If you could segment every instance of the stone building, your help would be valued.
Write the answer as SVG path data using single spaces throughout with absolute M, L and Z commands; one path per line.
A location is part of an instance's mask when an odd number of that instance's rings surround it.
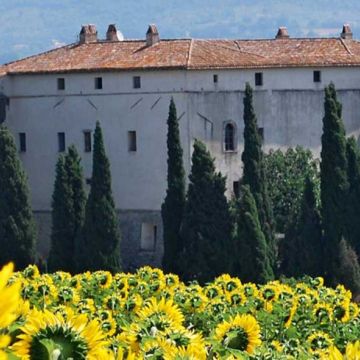
M 195 137 L 204 141 L 215 158 L 217 167 L 227 178 L 228 195 L 232 193 L 242 172 L 241 154 L 243 146 L 243 92 L 247 81 L 254 87 L 254 100 L 259 126 L 265 149 L 303 145 L 319 155 L 322 126 L 324 88 L 330 81 L 334 82 L 343 105 L 343 114 L 348 134 L 360 135 L 360 42 L 353 39 L 350 27 L 345 24 L 338 38 L 291 38 L 286 28 L 280 28 L 274 39 L 250 40 L 161 39 L 156 25 L 150 25 L 143 40 L 125 40 L 113 24 L 109 26 L 105 39 L 99 39 L 95 25 L 86 25 L 80 30 L 79 42 L 0 66 L 0 121 L 4 121 L 12 131 L 18 143 L 19 154 L 27 171 L 31 190 L 33 208 L 38 222 L 40 238 L 39 251 L 46 256 L 49 246 L 51 198 L 58 155 L 70 144 L 75 144 L 81 154 L 86 178 L 90 183 L 92 154 L 92 135 L 97 119 L 101 122 L 111 166 L 114 196 L 121 224 L 123 261 L 128 268 L 144 263 L 159 265 L 162 252 L 162 231 L 160 209 L 166 191 L 166 123 L 171 95 L 177 105 L 186 172 L 190 170 L 192 144 Z

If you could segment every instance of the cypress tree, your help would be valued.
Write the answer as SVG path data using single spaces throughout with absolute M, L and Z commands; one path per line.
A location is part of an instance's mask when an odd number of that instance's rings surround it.
M 65 167 L 65 159 L 63 155 L 60 155 L 56 165 L 56 175 L 52 200 L 52 220 L 51 243 L 51 247 L 48 260 L 48 269 L 51 273 L 60 270 L 72 272 L 73 271 L 74 241 L 71 230 L 73 226 L 74 213 L 73 209 L 72 190 L 69 185 L 68 176 Z
M 352 137 L 347 140 L 346 154 L 347 152 L 347 173 L 349 185 L 349 190 L 347 200 L 346 225 L 346 237 L 359 258 L 360 256 L 360 152 L 355 139 Z
M 17 269 L 20 270 L 35 262 L 35 252 L 36 232 L 35 225 L 29 199 L 29 193 L 26 176 L 18 156 L 14 139 L 10 132 L 4 125 L 0 125 L 0 249 L 0 264 L 3 265 L 10 261 L 14 261 Z
M 315 277 L 323 274 L 323 269 L 322 265 L 323 255 L 322 230 L 320 213 L 317 207 L 314 182 L 308 177 L 305 180 L 305 184 L 300 213 L 293 221 L 286 231 L 285 237 L 280 247 L 280 251 L 282 260 L 281 265 L 281 272 L 287 276 L 299 277 L 306 275 Z
M 105 152 L 102 131 L 99 122 L 97 122 L 94 134 L 93 166 L 90 192 L 87 201 L 85 211 L 85 219 L 82 233 L 76 247 L 76 255 L 78 271 L 86 271 L 107 270 L 114 273 L 121 270 L 120 259 L 120 235 L 117 216 L 111 188 L 111 181 L 110 164 Z
M 167 141 L 168 156 L 167 165 L 167 190 L 165 199 L 161 209 L 163 225 L 164 243 L 163 270 L 167 272 L 178 272 L 177 265 L 178 257 L 182 249 L 182 245 L 180 235 L 180 228 L 182 221 L 185 202 L 185 174 L 183 166 L 183 152 L 180 141 L 179 125 L 177 117 L 176 108 L 173 98 L 171 98 L 167 123 L 168 128 Z
M 346 208 L 346 200 L 349 186 L 347 178 L 346 143 L 344 126 L 341 117 L 341 112 L 342 108 L 337 99 L 334 85 L 331 84 L 325 88 L 325 100 L 324 104 L 325 112 L 323 120 L 323 128 L 320 173 L 321 200 L 322 206 L 321 211 L 325 240 L 324 247 L 325 253 L 324 255 L 326 276 L 331 283 L 335 285 L 336 273 L 340 267 L 339 246 L 344 233 L 344 226 L 345 222 L 344 215 Z
M 247 185 L 241 187 L 241 199 L 237 200 L 237 214 L 236 219 L 237 227 L 233 250 L 233 255 L 236 259 L 233 270 L 235 274 L 243 281 L 247 282 L 266 283 L 274 278 L 273 270 L 270 264 L 269 253 L 266 241 L 260 225 L 257 207 L 249 186 Z
M 271 204 L 267 189 L 267 184 L 265 172 L 261 140 L 258 132 L 257 121 L 253 106 L 253 94 L 251 86 L 247 83 L 245 88 L 244 105 L 244 150 L 242 154 L 242 160 L 244 165 L 242 183 L 249 186 L 257 207 L 258 211 L 261 228 L 265 236 L 268 247 L 271 265 L 275 270 L 276 256 L 277 251 L 276 249 L 275 238 L 273 230 L 273 218 Z
M 56 169 L 56 177 L 53 196 L 52 211 L 52 223 L 51 246 L 48 263 L 48 267 L 49 271 L 55 271 L 60 270 L 67 271 L 72 273 L 76 272 L 75 258 L 75 245 L 84 221 L 84 214 L 86 197 L 85 194 L 81 160 L 75 147 L 72 144 L 69 148 L 65 158 L 61 155 L 59 158 Z
M 202 283 L 210 280 L 224 272 L 229 272 L 229 248 L 231 239 L 232 227 L 228 204 L 225 195 L 225 179 L 220 173 L 216 173 L 213 159 L 202 142 L 195 140 L 192 158 L 192 164 L 191 173 L 189 177 L 190 181 L 184 213 L 184 220 L 181 234 L 184 244 L 181 260 L 181 274 L 185 280 L 197 280 Z

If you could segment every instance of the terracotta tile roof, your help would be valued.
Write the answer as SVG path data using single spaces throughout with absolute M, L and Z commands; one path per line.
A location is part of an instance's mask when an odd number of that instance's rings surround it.
M 5 71 L 10 74 L 29 73 L 75 72 L 94 71 L 165 69 L 202 69 L 296 67 L 353 66 L 360 66 L 360 42 L 355 40 L 344 40 L 339 38 L 306 39 L 286 38 L 284 39 L 258 40 L 195 40 L 186 39 L 162 40 L 154 45 L 147 47 L 145 41 L 136 40 L 116 41 L 100 41 L 93 43 L 73 44 L 7 64 L 0 67 L 0 73 Z

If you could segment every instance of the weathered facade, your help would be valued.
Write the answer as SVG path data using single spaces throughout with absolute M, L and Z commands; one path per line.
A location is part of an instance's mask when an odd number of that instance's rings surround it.
M 40 236 L 39 250 L 46 257 L 49 245 L 51 198 L 58 155 L 68 145 L 75 144 L 81 154 L 86 178 L 90 179 L 92 158 L 90 138 L 97 119 L 101 122 L 111 166 L 114 196 L 122 228 L 123 261 L 130 268 L 145 263 L 156 265 L 160 262 L 162 250 L 162 235 L 160 209 L 166 191 L 166 123 L 170 98 L 174 97 L 178 112 L 186 172 L 190 171 L 191 151 L 194 138 L 204 140 L 215 158 L 218 169 L 226 175 L 229 196 L 242 171 L 241 154 L 243 146 L 243 92 L 247 81 L 253 86 L 256 111 L 265 149 L 302 145 L 319 154 L 322 126 L 324 86 L 334 81 L 343 105 L 343 116 L 348 134 L 360 136 L 360 42 L 353 40 L 350 28 L 345 25 L 339 38 L 305 39 L 292 39 L 285 28 L 280 28 L 275 38 L 267 40 L 197 40 L 191 39 L 161 40 L 155 25 L 150 26 L 144 40 L 122 40 L 113 24 L 109 28 L 105 40 L 99 40 L 95 26 L 87 25 L 82 28 L 77 43 L 8 64 L 0 67 L 0 119 L 4 119 L 18 141 L 20 155 L 28 174 L 33 207 L 38 220 Z

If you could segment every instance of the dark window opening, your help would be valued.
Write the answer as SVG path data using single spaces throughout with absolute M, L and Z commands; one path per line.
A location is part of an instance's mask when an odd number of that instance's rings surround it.
M 134 76 L 133 79 L 133 88 L 141 88 L 141 80 L 140 76 Z
M 86 178 L 86 183 L 87 185 L 91 185 L 91 180 L 92 182 L 91 178 Z
M 321 82 L 321 71 L 314 71 L 313 74 L 313 81 L 316 82 Z
M 213 81 L 214 83 L 218 83 L 218 76 L 219 75 L 215 74 L 213 76 Z
M 235 149 L 235 126 L 229 123 L 225 125 L 225 151 L 234 151 Z
M 136 131 L 128 131 L 128 151 L 134 152 L 137 151 L 137 146 Z
M 235 197 L 238 198 L 239 198 L 240 194 L 240 182 L 238 181 L 234 181 L 233 184 L 233 192 Z
M 60 90 L 65 90 L 65 79 L 63 78 L 58 78 L 57 81 L 57 89 Z
M 258 134 L 262 142 L 264 142 L 264 129 L 263 127 L 259 127 L 258 130 Z
M 102 89 L 103 87 L 102 77 L 96 77 L 95 80 L 95 89 Z
M 26 152 L 26 133 L 19 133 L 19 138 L 20 152 Z
M 64 152 L 65 150 L 65 133 L 63 132 L 59 132 L 58 135 L 58 151 L 60 152 Z
M 87 152 L 91 152 L 92 150 L 91 133 L 91 131 L 84 131 L 84 151 Z
M 263 84 L 263 73 L 259 72 L 261 73 L 255 73 L 255 85 L 258 86 L 262 86 Z

